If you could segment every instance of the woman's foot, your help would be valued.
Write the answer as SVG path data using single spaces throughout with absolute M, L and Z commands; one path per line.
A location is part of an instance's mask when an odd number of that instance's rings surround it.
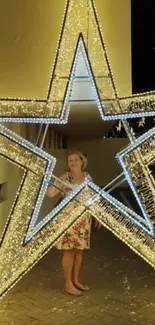
M 65 286 L 65 292 L 70 295 L 77 296 L 81 296 L 82 294 L 82 292 L 76 287 L 72 284 L 69 284 Z
M 89 289 L 90 288 L 85 285 L 83 285 L 79 282 L 74 282 L 74 284 L 75 288 L 76 288 L 82 291 L 88 291 Z

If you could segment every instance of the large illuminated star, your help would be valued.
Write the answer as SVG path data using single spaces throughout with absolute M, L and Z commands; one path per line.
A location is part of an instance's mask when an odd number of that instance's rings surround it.
M 55 163 L 55 159 L 48 154 L 4 127 L 0 125 L 0 155 L 8 159 L 24 170 L 24 175 L 13 206 L 1 239 L 0 256 L 0 292 L 1 296 L 17 282 L 52 246 L 61 235 L 84 213 L 88 211 L 151 265 L 155 268 L 154 235 L 154 229 L 151 211 L 153 211 L 154 205 L 153 181 L 149 172 L 149 165 L 155 157 L 154 142 L 154 129 L 137 140 L 124 151 L 118 155 L 118 159 L 121 164 L 128 183 L 142 211 L 140 216 L 91 182 L 87 180 L 71 194 L 61 202 L 62 203 L 40 222 L 36 224 L 40 210 Z M 132 118 L 143 116 L 154 115 L 154 104 L 155 92 L 140 94 L 128 97 L 120 98 L 117 93 L 95 8 L 94 1 L 68 0 L 65 11 L 65 16 L 58 46 L 54 68 L 51 75 L 47 98 L 43 100 L 28 99 L 22 100 L 2 98 L 0 102 L 0 121 L 46 123 L 67 123 L 70 106 L 70 101 L 79 54 L 83 58 L 89 75 L 100 115 L 103 120 Z M 89 13 L 89 27 L 91 31 L 89 38 L 89 48 L 87 40 L 88 27 L 86 19 L 81 18 L 81 9 L 84 17 Z M 137 168 L 141 173 L 141 184 L 137 176 Z M 146 199 L 147 192 L 147 200 L 150 199 L 151 206 Z
M 24 168 L 24 175 L 18 192 L 4 231 L 1 242 L 0 253 L 0 295 L 3 296 L 27 271 L 31 269 L 40 258 L 44 256 L 57 240 L 75 221 L 78 218 L 88 211 L 102 223 L 151 265 L 155 268 L 155 262 L 154 231 L 147 204 L 142 210 L 144 216 L 140 216 L 91 182 L 87 180 L 66 198 L 47 216 L 39 223 L 35 226 L 36 217 L 40 210 L 43 199 L 47 189 L 47 184 L 50 179 L 55 163 L 55 159 L 51 156 L 6 128 L 0 125 L 0 155 L 14 163 L 20 168 Z M 119 160 L 123 159 L 136 150 L 143 150 L 149 147 L 151 148 L 148 156 L 148 149 L 143 156 L 145 160 L 149 156 L 146 164 L 150 164 L 155 158 L 155 150 L 151 147 L 154 140 L 155 130 L 151 130 L 140 139 L 134 146 L 129 146 L 125 152 L 119 154 Z M 154 197 L 149 186 L 147 177 L 144 175 L 142 180 L 143 188 L 139 194 L 138 202 L 140 206 L 145 203 L 143 199 L 146 191 L 153 208 L 154 206 Z M 132 171 L 131 175 L 128 175 L 129 184 L 133 192 L 137 185 L 135 178 L 135 171 Z M 143 170 L 146 165 L 138 161 Z M 130 171 L 128 166 L 124 170 L 125 174 Z M 131 184 L 133 178 L 135 183 Z M 134 164 L 133 168 L 138 168 Z M 143 201 L 140 205 L 142 199 Z
M 70 106 L 71 93 L 74 81 L 75 60 L 77 49 L 79 46 L 79 39 L 83 40 L 86 55 L 89 61 L 89 65 L 93 81 L 97 94 L 96 98 L 98 107 L 102 115 L 102 120 L 111 120 L 141 117 L 155 115 L 155 91 L 141 94 L 137 94 L 126 97 L 119 97 L 112 73 L 108 56 L 101 28 L 99 22 L 95 5 L 95 1 L 91 0 L 67 0 L 56 55 L 55 60 L 50 79 L 46 98 L 36 100 L 35 98 L 29 99 L 5 98 L 0 98 L 0 121 L 5 122 L 60 123 L 66 123 L 68 113 Z M 83 52 L 82 48 L 79 50 Z
M 4 229 L 1 239 L 0 254 L 0 296 L 5 294 L 5 292 L 13 286 L 28 270 L 32 268 L 35 263 L 50 249 L 55 242 L 81 214 L 85 211 L 86 207 L 82 202 L 86 200 L 86 197 L 94 195 L 94 191 L 87 193 L 87 191 L 77 199 L 76 198 L 85 187 L 86 183 L 82 184 L 78 189 L 68 196 L 55 212 L 53 216 L 52 213 L 46 222 L 46 225 L 42 225 L 40 230 L 35 229 L 35 236 L 30 240 L 26 240 L 26 237 L 31 217 L 36 217 L 36 207 L 40 212 L 40 208 L 47 189 L 48 183 L 51 177 L 55 165 L 56 159 L 51 156 L 39 148 L 35 147 L 30 143 L 13 132 L 1 125 L 0 126 L 0 155 L 24 170 L 24 174 L 12 208 Z

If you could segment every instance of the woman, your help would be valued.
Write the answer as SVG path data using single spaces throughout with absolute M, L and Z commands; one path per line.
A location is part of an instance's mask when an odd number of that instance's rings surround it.
M 90 213 L 86 213 L 84 216 L 80 217 L 76 223 L 65 234 L 57 243 L 56 246 L 57 249 L 63 249 L 64 251 L 62 262 L 63 269 L 65 281 L 65 289 L 66 293 L 77 296 L 81 296 L 82 291 L 86 291 L 90 289 L 86 285 L 82 285 L 79 280 L 79 273 L 82 261 L 82 254 L 84 249 L 89 249 L 90 245 L 91 219 Z M 67 159 L 68 159 L 68 171 L 60 177 L 60 180 L 64 181 L 68 186 L 71 185 L 71 187 L 67 187 L 60 182 L 56 181 L 55 185 L 67 192 L 71 192 L 71 188 L 76 187 L 82 183 L 83 183 L 85 178 L 87 178 L 91 180 L 91 176 L 85 171 L 87 164 L 87 158 L 79 151 L 69 152 Z M 56 188 L 53 185 L 48 188 L 47 194 L 49 197 L 53 197 L 57 195 L 60 191 Z M 102 226 L 96 219 L 96 225 L 98 229 Z

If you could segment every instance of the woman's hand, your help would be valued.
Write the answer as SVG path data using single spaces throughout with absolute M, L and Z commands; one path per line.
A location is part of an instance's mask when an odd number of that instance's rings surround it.
M 102 225 L 96 218 L 95 221 L 95 226 L 97 229 L 98 231 L 102 226 Z
M 61 192 L 61 188 L 63 190 L 64 185 L 63 184 L 61 181 L 61 179 L 64 183 L 66 179 L 66 174 L 63 175 L 59 177 L 60 181 L 58 180 L 55 181 L 54 184 L 56 187 L 52 186 L 49 186 L 48 190 L 47 188 L 47 192 L 46 195 L 51 198 L 55 197 L 55 196 Z

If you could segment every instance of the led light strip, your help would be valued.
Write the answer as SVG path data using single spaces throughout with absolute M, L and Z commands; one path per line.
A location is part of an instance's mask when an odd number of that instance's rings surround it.
M 1 281 L 0 294 L 4 294 L 9 289 L 35 264 L 52 246 L 68 228 L 71 223 L 83 213 L 87 210 L 94 215 L 94 211 L 91 210 L 93 205 L 95 193 L 101 197 L 114 208 L 113 212 L 116 211 L 120 212 L 125 219 L 132 223 L 131 225 L 138 227 L 139 231 L 143 231 L 148 235 L 153 236 L 153 233 L 146 227 L 137 220 L 135 212 L 126 207 L 118 201 L 91 182 L 85 179 L 85 182 L 66 198 L 64 200 L 55 210 L 55 218 L 50 219 L 48 215 L 38 227 L 33 229 L 28 234 L 28 228 L 24 228 L 24 236 L 21 232 L 24 224 L 25 226 L 30 218 L 25 219 L 26 215 L 23 217 L 24 212 L 23 208 L 27 204 L 29 211 L 33 211 L 33 206 L 29 206 L 32 200 L 31 197 L 28 201 L 28 194 L 25 186 L 24 193 L 24 197 L 22 197 L 22 205 L 18 216 L 17 212 L 17 204 L 15 208 L 15 212 L 12 213 L 11 220 L 12 225 L 10 231 L 12 228 L 13 233 L 7 231 L 5 237 L 5 245 L 4 244 L 0 256 L 0 269 Z M 14 142 L 15 144 L 24 145 L 26 150 L 30 150 L 36 155 L 41 155 L 48 163 L 54 161 L 52 157 L 30 143 L 24 140 L 13 132 L 0 125 L 0 132 L 9 140 Z M 48 181 L 48 176 L 52 171 L 52 167 L 49 169 L 47 164 L 45 171 L 43 184 L 46 185 Z M 94 192 L 88 193 L 86 197 L 80 198 L 81 192 L 85 191 L 87 187 Z M 4 247 L 8 244 L 10 252 L 14 251 L 15 258 L 11 253 L 7 256 L 6 251 L 8 246 Z M 29 182 L 33 180 L 34 186 L 34 175 L 35 177 L 34 170 L 29 177 L 30 177 Z M 15 272 L 9 278 L 8 275 L 13 266 Z M 30 219 L 31 226 L 35 224 L 36 220 L 31 223 L 34 217 L 34 213 Z M 96 217 L 104 224 L 104 216 L 100 219 L 100 215 Z M 23 247 L 23 242 L 24 238 L 26 239 L 25 244 L 28 244 Z M 16 217 L 18 217 L 18 223 L 16 224 Z M 36 192 L 34 191 L 33 197 L 36 196 Z M 66 220 L 66 214 L 70 216 Z M 16 251 L 16 244 L 18 247 L 18 251 Z M 5 262 L 6 256 L 9 259 Z M 45 173 L 48 169 L 49 174 Z M 21 193 L 19 199 L 21 201 Z M 51 212 L 50 217 L 53 217 Z M 44 186 L 44 193 L 46 190 Z M 18 239 L 17 235 L 21 237 Z M 24 262 L 21 261 L 23 257 Z M 27 200 L 28 202 L 23 201 L 23 200 Z M 43 224 L 44 221 L 47 224 Z M 133 249 L 131 242 L 131 248 Z M 15 260 L 13 263 L 13 257 Z M 42 169 L 43 172 L 44 165 Z M 128 244 L 130 246 L 129 241 Z M 147 260 L 146 255 L 145 258 Z
M 69 194 L 67 196 L 58 206 L 53 209 L 51 213 L 50 213 L 42 220 L 36 225 L 42 203 L 43 200 L 41 202 L 38 206 L 36 204 L 36 208 L 33 214 L 30 225 L 25 238 L 25 243 L 32 239 L 44 226 L 48 223 L 65 207 L 76 195 L 80 193 L 83 188 L 87 185 L 87 181 L 84 181 L 84 182 Z M 43 199 L 44 197 L 46 193 L 46 189 L 43 194 Z
M 62 77 L 59 71 L 56 71 L 58 62 L 67 58 L 68 48 L 63 44 L 64 40 L 69 41 L 73 43 L 73 52 L 74 50 L 74 43 L 76 38 L 78 39 L 79 34 L 83 36 L 83 43 L 86 37 L 88 27 L 85 20 L 82 20 L 79 7 L 84 11 L 89 12 L 89 21 L 91 28 L 92 37 L 91 42 L 94 40 L 94 47 L 88 48 L 84 46 L 87 51 L 86 63 L 93 60 L 90 64 L 86 64 L 89 71 L 89 75 L 93 89 L 94 94 L 101 117 L 104 120 L 111 120 L 133 118 L 149 116 L 154 116 L 155 100 L 155 92 L 149 92 L 142 94 L 138 94 L 131 96 L 118 97 L 117 89 L 114 80 L 109 58 L 107 52 L 106 47 L 95 4 L 93 0 L 82 2 L 78 0 L 67 0 L 65 6 L 64 13 L 57 46 L 56 53 L 47 90 L 47 96 L 43 99 L 2 98 L 0 100 L 0 122 L 34 123 L 61 124 L 67 123 L 70 106 L 70 93 L 67 91 L 68 96 L 65 96 L 66 90 L 66 82 L 64 85 L 63 93 L 64 99 L 61 95 L 59 110 L 56 106 L 57 93 L 51 94 L 55 86 L 55 75 L 57 76 L 58 80 L 62 82 Z M 101 65 L 103 77 L 105 68 L 107 71 L 108 84 L 106 84 L 106 79 L 103 78 L 102 88 L 102 92 L 105 98 L 101 100 L 97 89 L 99 88 L 97 79 L 99 74 L 97 66 L 98 55 L 94 55 L 96 49 L 101 52 L 99 54 L 102 59 Z M 67 87 L 74 81 L 70 79 L 67 71 L 68 82 Z M 110 95 L 106 96 L 104 92 L 108 92 L 107 87 Z M 70 30 L 68 31 L 67 27 L 70 22 Z M 19 112 L 22 116 L 16 116 Z M 72 62 L 69 61 L 70 69 Z M 71 32 L 74 27 L 74 33 Z M 64 56 L 61 55 L 63 51 Z M 92 68 L 89 67 L 91 63 Z
M 103 192 L 105 197 L 106 194 L 106 198 L 110 200 L 109 202 L 113 202 L 114 206 L 118 208 L 122 213 L 124 210 L 124 215 L 137 225 L 147 232 L 152 236 L 154 236 L 154 232 L 152 223 L 147 215 L 147 214 L 143 206 L 132 181 L 129 173 L 127 170 L 125 165 L 122 160 L 118 158 L 124 171 L 124 173 L 131 189 L 143 214 L 143 217 L 142 217 L 135 213 L 133 211 L 126 207 L 118 201 L 111 196 L 107 196 L 106 192 L 101 191 L 103 196 Z M 50 219 L 54 217 L 57 212 L 61 210 L 63 204 L 63 207 L 68 202 L 67 198 L 65 202 L 65 199 L 60 206 L 53 210 L 51 214 L 50 214 L 45 218 L 37 225 L 37 229 L 35 233 L 36 234 L 38 230 L 42 228 Z M 136 142 L 134 146 L 130 145 L 129 145 L 127 150 L 126 151 L 123 155 L 127 154 L 132 148 L 138 146 L 143 140 L 143 142 L 153 135 L 154 133 L 155 127 L 154 129 L 149 131 L 148 134 L 143 135 L 141 138 L 134 141 Z M 31 233 L 30 237 L 28 233 L 26 240 L 31 240 L 29 239 L 33 237 L 34 233 L 32 230 L 34 227 L 39 214 L 39 208 L 35 218 L 32 222 L 30 229 Z M 146 227 L 142 224 L 144 224 L 143 220 L 146 220 Z M 94 190 L 96 190 L 99 194 L 97 187 L 95 188 L 94 186 Z M 140 220 L 141 218 L 141 222 L 140 224 Z M 132 215 L 133 217 L 130 216 Z
M 150 226 L 150 221 L 149 223 L 147 219 L 146 222 L 146 226 L 144 226 L 144 224 L 137 220 L 143 219 L 139 216 L 139 215 L 119 201 L 105 191 L 101 189 L 94 184 L 89 181 L 88 180 L 88 185 L 92 188 L 102 197 L 107 201 L 113 205 L 117 210 L 121 212 L 124 217 L 128 218 L 131 222 L 135 224 L 140 228 L 142 229 L 147 233 L 152 236 L 154 236 L 154 234 L 152 224 Z M 93 201 L 90 203 L 93 204 Z
M 140 148 L 140 144 L 141 146 L 146 140 L 147 142 L 151 138 L 155 135 L 155 128 L 154 128 L 150 130 L 137 139 L 134 140 L 134 143 L 129 146 L 118 154 L 117 153 L 117 158 L 123 169 L 125 175 L 131 188 L 134 195 L 143 214 L 145 219 L 153 233 L 154 231 L 153 229 L 154 227 L 148 215 L 147 214 L 145 209 L 142 203 L 141 199 L 138 194 L 132 179 L 132 176 L 127 168 L 124 160 L 126 157 L 130 152 L 134 152 L 134 150 Z M 144 172 L 146 175 L 147 171 L 146 166 L 143 166 L 143 164 L 141 161 L 142 168 L 144 168 Z M 151 187 L 150 190 L 150 195 L 153 195 L 151 191 Z
M 10 273 L 14 268 L 9 269 L 9 265 L 6 263 L 7 253 L 7 247 L 4 246 L 0 257 L 0 273 L 2 278 L 0 290 L 0 294 L 10 288 L 44 255 L 66 230 L 79 216 L 89 208 L 91 214 L 91 210 L 94 194 L 92 192 L 85 200 L 79 201 L 79 197 L 75 198 L 87 187 L 92 189 L 109 203 L 128 220 L 142 231 L 152 236 L 154 235 L 152 225 L 150 220 L 146 218 L 146 228 L 143 221 L 142 225 L 139 220 L 141 217 L 108 194 L 100 189 L 94 184 L 87 180 L 71 194 L 61 202 L 59 206 L 54 209 L 51 214 L 47 216 L 36 226 L 35 225 L 47 187 L 55 165 L 56 160 L 48 154 L 27 141 L 18 136 L 13 132 L 0 126 L 0 133 L 10 140 L 27 150 L 31 151 L 33 159 L 33 154 L 44 160 L 44 165 L 40 167 L 41 173 L 34 171 L 30 165 L 25 168 L 31 167 L 28 173 L 29 178 L 26 182 L 31 184 L 33 177 L 37 184 L 34 184 L 35 189 L 32 194 L 32 198 L 26 197 L 27 192 L 31 195 L 30 190 L 26 192 L 26 183 L 25 181 L 23 194 L 18 196 L 19 202 L 22 196 L 22 206 L 24 211 L 24 200 L 28 199 L 29 225 L 24 235 L 20 238 L 19 257 L 15 246 L 13 246 L 13 251 L 19 259 L 19 266 L 16 270 L 15 274 Z M 67 122 L 70 108 L 67 104 L 70 97 L 69 89 L 71 90 L 73 83 L 73 73 L 76 72 L 78 55 L 82 55 L 84 61 L 90 77 L 91 83 L 98 106 L 101 118 L 104 119 L 112 119 L 113 116 L 118 119 L 118 115 L 122 119 L 128 117 L 132 118 L 140 116 L 150 116 L 145 114 L 149 112 L 123 114 L 123 108 L 120 115 L 111 113 L 107 117 L 105 112 L 102 108 L 95 84 L 96 80 L 92 73 L 93 61 L 91 68 L 87 54 L 82 36 L 78 43 L 72 70 L 71 72 L 67 90 L 59 117 L 55 112 L 55 116 L 44 118 L 42 112 L 52 108 L 52 101 L 45 102 L 40 103 L 36 101 L 26 102 L 26 107 L 36 105 L 40 115 L 36 117 L 0 117 L 1 121 L 41 123 L 58 123 L 62 124 Z M 27 224 L 27 220 L 21 218 L 21 209 L 18 216 L 18 205 L 11 217 L 11 222 L 15 222 L 17 215 L 19 223 L 21 222 L 22 228 Z M 117 92 L 114 86 L 115 94 L 115 99 L 110 98 L 108 105 L 112 103 L 116 106 L 117 110 L 117 114 L 121 108 L 121 99 L 117 98 Z M 12 245 L 16 245 L 17 237 L 9 237 L 7 232 L 8 245 L 11 244 L 11 248 L 9 252 L 10 261 L 14 262 L 11 253 Z M 64 215 L 71 205 L 75 216 L 70 215 L 70 219 L 67 227 L 64 221 Z M 95 20 L 97 16 L 94 7 L 94 1 L 89 1 L 91 15 L 95 14 Z M 77 2 L 66 1 L 65 19 L 67 19 L 68 6 Z M 29 206 L 36 195 L 38 189 L 38 195 L 35 208 Z M 133 102 L 133 98 L 128 98 L 125 104 L 125 112 L 128 105 Z M 18 223 L 16 229 L 12 228 L 21 237 Z M 103 45 L 103 51 L 106 56 L 105 64 L 109 60 Z M 61 223 L 61 231 L 57 229 L 57 235 L 55 232 L 55 226 L 60 226 Z M 108 65 L 111 77 L 111 81 L 114 81 L 110 69 L 110 65 Z M 27 244 L 23 247 L 24 237 Z M 36 159 L 36 165 L 39 169 L 39 164 Z M 102 100 L 102 102 L 106 107 L 106 101 Z M 58 51 L 61 41 L 61 35 L 58 47 Z M 48 94 L 50 96 L 52 83 Z M 25 254 L 22 257 L 20 250 Z M 130 153 L 131 145 L 128 148 Z M 54 66 L 52 74 L 53 75 L 55 67 Z M 155 113 L 151 111 L 151 116 Z M 31 209 L 34 213 L 29 213 Z M 65 29 L 63 24 L 62 31 Z M 97 31 L 93 30 L 94 35 Z M 73 208 L 75 203 L 76 209 Z M 69 9 L 74 9 L 74 6 Z M 142 97 L 144 102 L 144 95 Z M 103 220 L 100 221 L 104 224 Z M 135 97 L 135 101 L 138 99 Z M 144 141 L 148 139 L 146 137 Z M 137 146 L 141 144 L 139 142 Z M 29 163 L 31 164 L 31 158 Z M 44 169 L 44 175 L 42 173 Z
M 145 222 L 144 224 L 143 218 L 133 211 L 117 200 L 110 195 L 106 192 L 102 190 L 93 183 L 88 180 L 86 180 L 86 181 L 70 194 L 49 214 L 42 220 L 36 225 L 38 226 L 35 225 L 38 218 L 43 198 L 40 205 L 36 207 L 37 212 L 33 214 L 28 232 L 27 233 L 25 241 L 27 242 L 45 226 L 51 219 L 55 217 L 55 215 L 61 211 L 69 202 L 78 193 L 87 185 L 104 198 L 108 201 L 115 207 L 124 214 L 125 218 L 126 217 L 146 232 L 152 236 L 154 236 L 154 233 L 152 223 L 151 223 L 149 218 L 145 218 L 146 221 L 146 226 L 144 226 Z M 85 202 L 85 205 L 88 206 L 92 204 L 92 202 L 93 198 L 89 198 L 88 202 Z M 142 210 L 144 217 L 147 215 L 146 214 L 145 210 Z M 46 188 L 43 195 L 42 193 L 44 199 L 44 197 L 46 192 Z M 140 206 L 140 199 L 138 199 L 138 203 Z M 131 187 L 131 185 L 128 179 L 129 186 L 130 185 Z M 137 195 L 136 198 L 137 199 Z

